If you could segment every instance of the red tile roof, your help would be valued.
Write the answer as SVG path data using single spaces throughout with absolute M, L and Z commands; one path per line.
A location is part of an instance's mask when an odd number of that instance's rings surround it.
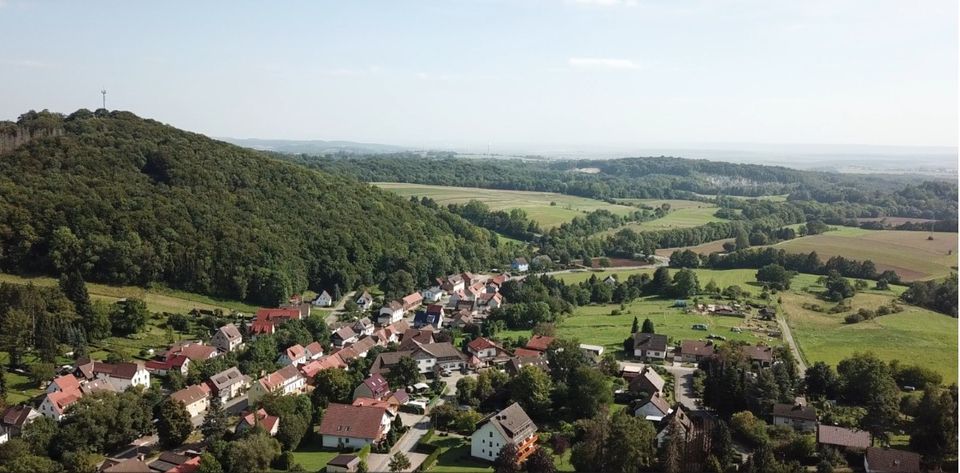
M 264 428 L 264 431 L 271 432 L 279 419 L 278 417 L 269 415 L 264 409 L 260 409 L 255 413 L 249 413 L 243 416 L 241 423 L 252 428 L 259 420 L 259 425 Z
M 920 455 L 902 450 L 870 447 L 866 449 L 865 459 L 872 471 L 888 473 L 911 473 L 920 472 Z
M 525 348 L 542 352 L 546 351 L 550 344 L 556 339 L 553 337 L 539 335 L 535 335 L 530 338 L 525 347 Z
M 542 352 L 536 350 L 532 350 L 525 348 L 516 348 L 513 353 L 515 357 L 542 357 Z
M 322 435 L 368 439 L 378 439 L 382 434 L 382 420 L 387 411 L 381 407 L 365 407 L 331 403 L 325 411 L 319 431 Z
M 312 361 L 301 366 L 300 370 L 304 377 L 305 377 L 312 381 L 316 374 L 325 369 L 344 368 L 347 366 L 337 354 L 329 355 L 317 360 Z
M 53 384 L 55 384 L 59 387 L 61 391 L 75 391 L 79 389 L 80 385 L 79 380 L 72 374 L 68 374 L 66 375 L 57 377 L 53 380 Z
M 488 339 L 483 337 L 475 339 L 468 343 L 468 348 L 473 351 L 477 352 L 484 349 L 495 348 L 498 346 Z

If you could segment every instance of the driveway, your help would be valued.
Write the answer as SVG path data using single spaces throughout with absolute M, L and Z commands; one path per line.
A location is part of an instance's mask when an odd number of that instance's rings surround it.
M 674 376 L 674 399 L 685 407 L 691 410 L 695 410 L 699 409 L 698 403 L 700 401 L 694 396 L 693 385 L 694 372 L 698 369 L 691 367 L 684 367 L 677 364 L 670 364 L 663 367 Z
M 776 318 L 778 324 L 783 335 L 784 339 L 787 343 L 798 365 L 799 372 L 802 376 L 806 371 L 807 367 L 795 341 L 790 328 L 785 318 L 785 314 L 781 313 Z

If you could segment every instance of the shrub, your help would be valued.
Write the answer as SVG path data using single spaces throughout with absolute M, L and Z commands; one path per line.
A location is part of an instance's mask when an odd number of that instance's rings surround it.
M 850 324 L 861 322 L 864 318 L 858 313 L 854 313 L 847 315 L 844 319 L 845 323 Z

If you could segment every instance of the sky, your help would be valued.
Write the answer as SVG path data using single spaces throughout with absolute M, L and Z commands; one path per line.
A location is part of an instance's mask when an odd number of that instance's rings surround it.
M 754 143 L 958 146 L 958 8 L 956 0 L 800 0 L 792 1 L 746 0 L 441 0 L 221 2 L 38 1 L 0 0 L 0 119 L 13 119 L 30 109 L 66 112 L 100 106 L 102 87 L 107 89 L 107 106 L 215 137 L 342 140 L 434 147 L 615 147 L 642 144 Z

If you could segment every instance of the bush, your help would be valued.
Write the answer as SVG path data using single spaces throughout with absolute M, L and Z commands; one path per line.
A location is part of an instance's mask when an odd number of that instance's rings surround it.
M 765 422 L 757 418 L 749 411 L 742 411 L 734 414 L 731 418 L 731 429 L 733 433 L 743 440 L 755 447 L 767 443 L 769 439 L 766 429 Z
M 854 313 L 847 315 L 844 319 L 845 323 L 850 324 L 858 323 L 862 321 L 863 317 L 858 313 Z

